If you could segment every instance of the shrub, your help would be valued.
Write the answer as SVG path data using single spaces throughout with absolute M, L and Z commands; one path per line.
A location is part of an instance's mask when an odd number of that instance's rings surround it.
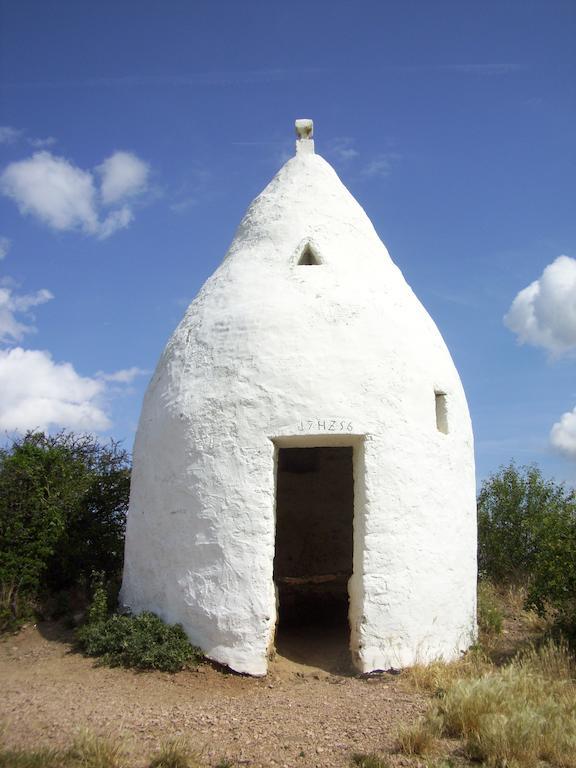
M 565 489 L 564 485 L 544 479 L 539 469 L 534 466 L 519 468 L 512 463 L 487 479 L 483 485 L 478 499 L 479 565 L 481 575 L 496 582 L 524 582 L 527 586 L 527 607 L 534 608 L 542 617 L 550 612 L 557 616 L 558 622 L 568 633 L 576 635 L 576 491 Z
M 171 672 L 179 671 L 185 666 L 196 666 L 202 657 L 201 650 L 191 645 L 181 625 L 167 625 L 153 613 L 145 612 L 136 616 L 126 615 L 114 615 L 104 621 L 86 624 L 78 629 L 76 635 L 78 645 L 87 655 L 101 658 L 102 663 L 112 666 L 122 666 L 145 670 L 152 669 Z
M 92 575 L 92 600 L 88 610 L 88 623 L 93 625 L 106 621 L 109 615 L 108 604 L 108 595 L 105 584 L 103 571 Z
M 542 521 L 538 534 L 538 546 L 535 553 L 534 562 L 528 590 L 527 606 L 534 609 L 541 617 L 551 613 L 555 616 L 557 626 L 574 641 L 576 637 L 576 509 L 573 504 L 572 509 L 567 508 L 560 513 L 546 516 Z
M 103 571 L 109 579 L 121 572 L 126 511 L 128 502 L 130 473 L 127 453 L 113 442 L 103 446 L 90 436 L 79 436 L 63 432 L 54 436 L 31 432 L 13 442 L 9 448 L 0 449 L 0 588 L 4 597 L 0 606 L 0 620 L 5 626 L 14 622 L 25 613 L 27 605 L 35 600 L 41 591 L 61 591 L 88 580 L 92 571 Z
M 494 582 L 524 580 L 533 568 L 541 545 L 540 536 L 547 533 L 546 526 L 552 521 L 574 518 L 576 507 L 576 495 L 574 491 L 567 491 L 563 485 L 544 478 L 538 467 L 534 466 L 517 467 L 513 462 L 484 481 L 478 498 L 479 558 L 479 567 L 481 574 Z

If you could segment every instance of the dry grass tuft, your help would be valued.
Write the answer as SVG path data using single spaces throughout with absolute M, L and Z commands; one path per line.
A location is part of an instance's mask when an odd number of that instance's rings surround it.
M 538 648 L 533 646 L 522 652 L 506 667 L 499 670 L 484 657 L 472 656 L 472 661 L 445 664 L 437 663 L 428 667 L 408 670 L 409 678 L 419 687 L 438 692 L 438 700 L 419 724 L 400 733 L 398 746 L 407 755 L 422 755 L 432 750 L 438 737 L 463 738 L 466 756 L 491 768 L 535 768 L 541 760 L 562 768 L 576 768 L 576 663 L 566 643 L 549 641 Z
M 201 755 L 196 751 L 191 749 L 189 745 L 182 739 L 177 739 L 168 741 L 162 744 L 157 755 L 151 761 L 148 768 L 202 768 Z
M 123 764 L 120 755 L 120 746 L 109 739 L 98 738 L 88 733 L 82 733 L 75 741 L 71 747 L 65 750 L 60 750 L 48 748 L 14 749 L 0 748 L 0 768 L 122 768 Z
M 1 743 L 2 732 L 0 730 L 0 768 L 131 768 L 123 758 L 120 744 L 109 738 L 98 737 L 88 732 L 82 732 L 68 748 L 61 750 L 44 748 L 30 749 L 6 749 Z M 200 755 L 189 747 L 183 740 L 173 740 L 162 744 L 158 752 L 149 763 L 149 768 L 205 768 Z M 232 763 L 223 760 L 219 765 L 223 768 L 231 768 Z
M 505 615 L 510 618 L 519 618 L 527 630 L 542 634 L 551 628 L 554 621 L 554 616 L 552 611 L 545 617 L 540 616 L 533 610 L 526 607 L 528 592 L 527 588 L 523 585 L 509 585 L 505 590 L 499 592 L 502 608 Z
M 66 761 L 63 765 L 75 768 L 121 768 L 124 764 L 119 743 L 110 738 L 99 737 L 87 732 L 82 732 L 74 741 L 72 746 L 66 753 Z
M 514 660 L 513 665 L 532 674 L 541 676 L 549 680 L 575 681 L 576 677 L 576 663 L 567 643 L 563 638 L 559 642 L 549 639 L 539 647 L 532 646 L 520 652 Z
M 525 610 L 525 607 L 528 591 L 525 585 L 519 584 L 509 584 L 506 588 L 501 590 L 502 598 L 507 615 L 517 616 L 521 615 Z
M 0 748 L 0 768 L 64 768 L 66 765 L 64 756 L 57 750 L 42 748 L 33 750 L 9 749 Z
M 397 741 L 397 749 L 407 755 L 412 756 L 416 755 L 421 756 L 433 753 L 436 749 L 437 744 L 435 728 L 433 724 L 427 720 L 422 720 L 412 726 L 401 728 L 398 734 Z
M 410 682 L 415 689 L 421 691 L 428 691 L 434 693 L 442 693 L 451 685 L 458 680 L 462 679 L 475 678 L 493 671 L 494 665 L 486 654 L 479 647 L 471 650 L 460 659 L 454 662 L 446 662 L 442 660 L 437 660 L 427 664 L 417 664 L 402 671 L 402 677 Z
M 478 583 L 477 596 L 477 616 L 479 629 L 485 635 L 492 637 L 501 633 L 502 629 L 504 616 L 502 606 L 502 602 L 496 589 L 492 583 L 487 581 L 481 581 Z
M 443 722 L 442 731 L 444 735 L 464 738 L 467 753 L 471 758 L 484 761 L 488 767 L 521 766 L 525 768 L 537 765 L 539 760 L 549 760 L 565 768 L 576 768 L 576 689 L 568 679 L 554 680 L 534 671 L 535 667 L 511 665 L 507 668 L 475 680 L 462 680 L 455 683 L 434 709 Z M 530 663 L 536 665 L 535 655 Z

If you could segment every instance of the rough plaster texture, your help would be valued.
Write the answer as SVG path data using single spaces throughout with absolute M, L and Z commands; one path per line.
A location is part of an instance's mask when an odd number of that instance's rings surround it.
M 146 394 L 135 445 L 122 602 L 133 611 L 152 610 L 169 622 L 181 622 L 189 636 L 208 656 L 241 672 L 264 675 L 275 632 L 276 604 L 273 565 L 275 538 L 275 460 L 278 446 L 348 445 L 354 447 L 354 572 L 349 583 L 351 653 L 358 670 L 386 669 L 441 657 L 452 659 L 469 646 L 475 634 L 476 534 L 473 440 L 468 410 L 460 379 L 439 331 L 390 258 L 368 218 L 326 161 L 314 153 L 312 139 L 300 138 L 297 152 L 249 207 L 224 261 L 193 301 L 165 349 Z M 447 434 L 437 428 L 436 392 L 445 393 Z M 319 258 L 318 266 L 297 266 L 306 244 Z

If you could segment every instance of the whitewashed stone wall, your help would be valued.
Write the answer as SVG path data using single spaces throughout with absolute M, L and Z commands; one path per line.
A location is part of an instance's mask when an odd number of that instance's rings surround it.
M 354 533 L 354 573 L 349 583 L 352 656 L 359 670 L 387 669 L 442 657 L 451 660 L 470 645 L 475 636 L 476 528 L 473 441 L 468 410 L 460 379 L 438 330 L 390 258 L 364 211 L 342 184 L 331 166 L 313 151 L 313 140 L 301 139 L 298 151 L 247 210 L 224 262 L 202 288 L 167 345 L 146 394 L 135 446 L 122 602 L 133 611 L 152 610 L 169 622 L 181 622 L 189 636 L 208 656 L 243 673 L 265 674 L 276 621 L 273 563 L 275 535 L 275 451 L 277 446 L 353 445 L 355 486 Z M 298 266 L 299 256 L 308 243 L 319 266 Z M 437 423 L 435 392 L 444 394 L 446 424 Z

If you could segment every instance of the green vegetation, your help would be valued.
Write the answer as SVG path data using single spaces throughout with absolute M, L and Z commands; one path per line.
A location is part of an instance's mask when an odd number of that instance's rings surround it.
M 87 624 L 94 625 L 105 622 L 109 617 L 109 605 L 108 594 L 105 583 L 104 574 L 101 572 L 92 574 L 92 600 L 88 609 L 87 616 Z
M 111 666 L 121 666 L 143 670 L 155 670 L 175 672 L 187 667 L 196 667 L 202 657 L 201 651 L 191 645 L 181 625 L 167 625 L 153 613 L 145 612 L 137 616 L 125 615 L 114 615 L 85 624 L 77 630 L 76 635 L 79 648 L 89 656 L 101 658 L 101 663 Z
M 543 477 L 541 471 L 535 466 L 519 468 L 512 463 L 484 481 L 478 501 L 479 547 L 479 567 L 481 576 L 499 584 L 514 583 L 527 585 L 527 606 L 535 609 L 541 616 L 553 615 L 561 629 L 569 635 L 576 636 L 576 492 Z
M 402 680 L 433 697 L 425 717 L 399 731 L 397 747 L 406 757 L 400 759 L 440 768 L 475 760 L 488 768 L 530 768 L 538 766 L 576 767 L 576 665 L 566 640 L 576 641 L 576 492 L 543 477 L 537 466 L 518 467 L 512 463 L 485 480 L 478 499 L 480 581 L 478 591 L 478 615 L 481 643 L 453 664 L 440 661 L 403 670 Z M 52 437 L 32 432 L 0 452 L 0 630 L 15 627 L 36 606 L 52 601 L 52 615 L 72 610 L 80 595 L 83 610 L 90 591 L 92 595 L 85 622 L 76 632 L 78 647 L 108 665 L 175 672 L 198 664 L 202 653 L 190 644 L 181 626 L 168 626 L 152 613 L 137 615 L 109 615 L 121 569 L 130 472 L 127 454 L 114 443 L 103 446 L 93 438 L 64 433 Z M 116 743 L 84 735 L 66 750 L 14 750 L 0 747 L 0 768 L 127 768 Z M 201 768 L 202 758 L 182 741 L 165 742 L 151 759 L 148 768 Z M 364 768 L 384 768 L 394 761 L 378 754 L 354 754 L 351 764 Z M 526 638 L 537 638 L 539 644 L 512 655 Z M 554 623 L 556 641 L 543 634 Z M 223 759 L 222 768 L 233 764 Z
M 31 432 L 13 442 L 9 448 L 0 449 L 0 630 L 14 627 L 31 612 L 41 598 L 56 596 L 55 603 L 65 610 L 70 608 L 69 590 L 84 590 L 93 571 L 102 572 L 110 582 L 117 581 L 122 568 L 125 519 L 129 493 L 130 471 L 128 454 L 113 442 L 103 445 L 90 436 L 79 436 L 63 432 L 54 436 Z
M 103 446 L 94 437 L 63 433 L 52 436 L 31 432 L 0 452 L 0 630 L 14 628 L 43 600 L 65 612 L 72 610 L 73 594 L 85 606 L 91 581 L 93 594 L 86 625 L 78 631 L 78 644 L 88 655 L 100 657 L 105 664 L 174 671 L 196 663 L 201 655 L 188 641 L 181 627 L 169 627 L 153 614 L 145 613 L 140 616 L 108 616 L 121 573 L 130 477 L 129 456 L 114 442 Z

